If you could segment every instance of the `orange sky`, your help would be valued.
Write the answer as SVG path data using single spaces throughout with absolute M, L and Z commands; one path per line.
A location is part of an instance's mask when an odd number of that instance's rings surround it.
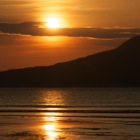
M 8 21 L 12 22 L 19 21 L 36 21 L 45 20 L 48 16 L 53 15 L 57 16 L 62 19 L 65 23 L 65 26 L 70 26 L 68 27 L 75 26 L 80 26 L 107 27 L 117 27 L 115 26 L 132 27 L 139 27 L 140 20 L 139 11 L 140 1 L 138 0 L 85 0 L 72 0 L 68 1 L 64 0 L 49 0 L 51 1 L 41 0 L 1 0 L 0 3 L 0 21 L 2 22 L 6 22 Z
M 44 0 L 0 0 L 0 23 L 14 23 L 15 25 L 0 24 L 0 70 L 5 70 L 15 68 L 19 68 L 42 65 L 51 65 L 59 62 L 66 61 L 80 57 L 81 57 L 109 49 L 112 49 L 118 46 L 125 40 L 134 35 L 139 33 L 140 18 L 139 13 L 140 0 L 76 0 L 72 0 L 68 1 L 64 0 L 52 0 L 48 1 Z M 35 22 L 47 22 L 47 18 L 52 18 L 50 17 L 54 17 L 58 18 L 61 26 L 61 28 L 72 28 L 72 31 L 67 29 L 61 33 L 63 36 L 54 37 L 54 31 L 50 28 L 52 36 L 48 35 L 48 32 L 42 33 L 47 27 L 36 27 L 33 25 L 31 25 L 32 31 L 24 33 L 24 29 L 21 31 L 19 23 L 25 23 L 30 21 Z M 87 28 L 91 29 L 91 33 L 89 35 Z M 125 31 L 120 31 L 120 29 L 128 29 Z M 95 32 L 91 28 L 95 28 Z M 135 31 L 129 30 L 133 28 Z M 117 29 L 117 33 L 113 32 Z M 41 29 L 41 36 L 39 33 Z

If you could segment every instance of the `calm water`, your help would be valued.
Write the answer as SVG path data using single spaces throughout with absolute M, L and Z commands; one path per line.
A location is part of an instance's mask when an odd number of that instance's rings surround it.
M 0 91 L 0 140 L 63 140 L 61 139 L 70 140 L 111 140 L 140 140 L 140 88 L 60 88 L 56 89 L 52 88 L 14 88 L 1 88 Z

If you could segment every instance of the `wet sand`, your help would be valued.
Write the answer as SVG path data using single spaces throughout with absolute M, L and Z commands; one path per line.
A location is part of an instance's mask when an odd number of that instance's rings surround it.
M 70 117 L 72 118 L 58 117 L 42 117 L 30 116 L 1 116 L 0 119 L 0 140 L 94 140 L 125 140 L 123 139 L 132 140 L 140 140 L 140 121 L 139 117 L 134 119 L 134 118 L 129 119 L 123 118 L 78 118 Z

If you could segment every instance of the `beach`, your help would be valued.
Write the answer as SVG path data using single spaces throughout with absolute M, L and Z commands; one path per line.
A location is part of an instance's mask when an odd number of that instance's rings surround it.
M 0 91 L 0 140 L 94 140 L 125 140 L 123 139 L 132 140 L 140 140 L 140 107 L 139 96 L 140 88 L 118 88 L 120 89 L 112 88 L 84 88 L 86 89 L 78 88 L 71 88 L 47 89 L 38 88 L 40 89 L 32 88 L 33 89 L 27 88 L 17 88 L 13 89 L 9 88 L 1 88 Z

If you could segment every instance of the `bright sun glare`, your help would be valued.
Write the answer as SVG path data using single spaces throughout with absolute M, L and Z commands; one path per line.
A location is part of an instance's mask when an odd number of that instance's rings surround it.
M 59 19 L 55 17 L 50 17 L 52 18 L 48 18 L 47 21 L 46 26 L 49 28 L 55 28 L 53 29 L 57 28 L 60 28 L 60 23 Z
M 48 139 L 46 140 L 56 140 L 56 138 L 58 135 L 58 133 L 56 131 L 56 125 L 54 124 L 46 124 L 48 125 L 44 125 L 44 128 L 48 137 Z

